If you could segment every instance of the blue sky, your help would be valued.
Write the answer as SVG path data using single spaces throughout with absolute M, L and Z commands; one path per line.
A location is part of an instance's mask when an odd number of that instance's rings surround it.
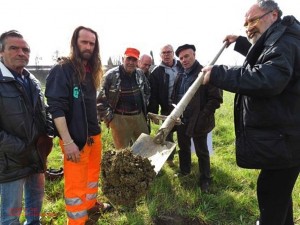
M 71 1 L 61 0 L 44 1 L 38 0 L 20 0 L 10 1 L 6 0 L 1 3 L 0 24 L 0 33 L 14 28 L 19 30 L 25 37 L 31 47 L 32 51 L 30 64 L 34 65 L 36 56 L 40 59 L 40 64 L 53 64 L 52 57 L 57 50 L 61 55 L 68 55 L 71 36 L 74 29 L 80 25 L 88 26 L 97 31 L 100 39 L 100 47 L 102 60 L 105 64 L 109 57 L 118 58 L 122 55 L 126 47 L 136 47 L 143 53 L 148 53 L 153 50 L 155 62 L 159 64 L 159 53 L 160 47 L 166 44 L 172 44 L 175 49 L 180 45 L 187 43 L 194 44 L 197 49 L 197 58 L 203 66 L 211 60 L 221 47 L 223 38 L 228 34 L 244 34 L 243 24 L 245 13 L 256 0 L 226 0 L 204 1 L 186 0 L 182 1 L 176 0 L 111 0 L 107 1 L 87 0 L 83 1 L 75 0 Z M 298 0 L 277 0 L 282 10 L 284 15 L 293 15 L 300 20 L 300 8 Z M 240 64 L 244 59 L 233 51 L 231 46 L 221 56 L 217 63 L 230 64 Z

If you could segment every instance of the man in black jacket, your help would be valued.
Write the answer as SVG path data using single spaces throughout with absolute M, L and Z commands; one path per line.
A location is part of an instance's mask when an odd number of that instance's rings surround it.
M 71 41 L 70 56 L 61 60 L 50 72 L 47 78 L 45 94 L 47 98 L 49 106 L 49 111 L 52 115 L 60 140 L 60 145 L 64 154 L 64 168 L 65 188 L 64 195 L 68 220 L 68 225 L 94 224 L 99 218 L 100 212 L 110 208 L 110 204 L 102 203 L 97 201 L 99 175 L 100 175 L 102 150 L 101 129 L 97 118 L 96 103 L 96 91 L 99 87 L 102 74 L 102 64 L 99 51 L 98 33 L 87 27 L 79 26 L 74 30 Z
M 247 55 L 243 66 L 239 67 L 216 66 L 204 68 L 206 72 L 204 82 L 232 92 L 236 93 L 234 108 L 235 114 L 236 154 L 237 163 L 240 167 L 247 168 L 261 169 L 257 184 L 257 194 L 260 212 L 260 219 L 256 224 L 263 225 L 293 225 L 293 214 L 292 191 L 299 174 L 300 164 L 300 48 L 300 23 L 292 16 L 287 16 L 281 19 L 282 13 L 276 2 L 269 0 L 263 0 L 253 5 L 246 14 L 245 25 L 248 42 L 246 38 L 230 35 L 225 39 L 229 44 L 235 42 L 235 50 Z
M 168 116 L 174 108 L 172 105 L 171 95 L 173 91 L 174 82 L 176 77 L 178 73 L 182 68 L 182 67 L 179 61 L 175 59 L 173 47 L 169 44 L 162 47 L 160 53 L 161 61 L 160 65 L 156 66 L 151 72 L 149 79 L 151 89 L 151 93 L 148 107 L 148 111 L 152 113 L 158 114 L 160 106 L 160 114 L 163 115 Z M 174 167 L 175 165 L 173 161 L 176 150 L 174 150 L 169 157 L 167 161 L 170 167 Z M 174 142 L 173 135 L 174 132 L 170 132 L 166 138 L 166 141 Z M 153 122 L 158 123 L 154 118 Z
M 28 72 L 25 68 L 29 61 L 30 53 L 30 47 L 17 30 L 11 30 L 0 35 L 0 52 L 1 56 L 0 67 L 0 169 L 0 225 L 20 224 L 19 218 L 22 210 L 23 191 L 25 195 L 25 214 L 26 220 L 25 224 L 40 224 L 40 216 L 44 193 L 44 187 L 45 181 L 44 174 L 46 167 L 46 158 L 50 152 L 52 147 L 52 140 L 49 136 L 52 127 L 52 123 L 50 117 L 46 112 L 43 95 L 40 83 L 33 75 Z
M 209 152 L 207 144 L 207 134 L 214 128 L 215 124 L 214 114 L 216 109 L 219 108 L 222 101 L 222 92 L 217 88 L 208 84 L 207 86 L 201 86 L 197 91 L 187 106 L 181 118 L 182 124 L 177 127 L 177 135 L 179 147 L 180 148 L 179 153 L 180 171 L 181 175 L 188 175 L 191 171 L 191 137 L 193 140 L 196 154 L 198 158 L 199 174 L 199 184 L 202 192 L 208 192 L 211 183 L 210 160 Z M 196 59 L 196 54 L 195 53 L 196 49 L 194 45 L 186 44 L 185 45 L 179 46 L 175 52 L 179 59 L 184 69 L 176 78 L 172 95 L 172 101 L 176 104 L 180 101 L 189 88 L 197 78 L 199 73 L 203 67 Z

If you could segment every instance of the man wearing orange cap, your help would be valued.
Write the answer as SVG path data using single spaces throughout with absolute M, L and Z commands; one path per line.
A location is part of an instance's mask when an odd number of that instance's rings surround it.
M 123 57 L 123 64 L 112 69 L 106 72 L 104 76 L 104 81 L 97 99 L 97 108 L 99 117 L 111 130 L 114 143 L 116 149 L 122 149 L 128 147 L 138 138 L 141 133 L 149 134 L 146 120 L 147 106 L 150 94 L 150 87 L 146 77 L 141 69 L 137 68 L 140 51 L 134 48 L 127 48 Z

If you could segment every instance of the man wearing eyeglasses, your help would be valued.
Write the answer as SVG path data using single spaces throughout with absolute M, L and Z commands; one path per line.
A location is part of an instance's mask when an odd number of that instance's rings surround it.
M 151 93 L 149 102 L 148 111 L 153 113 L 158 114 L 160 106 L 160 111 L 161 115 L 168 116 L 173 109 L 172 103 L 171 96 L 173 89 L 175 78 L 177 74 L 182 68 L 181 63 L 174 58 L 174 51 L 172 45 L 168 44 L 161 48 L 160 55 L 161 59 L 161 63 L 152 70 L 149 79 L 151 89 Z M 174 167 L 175 165 L 173 161 L 176 150 L 174 150 L 169 157 L 167 161 L 169 166 Z M 170 132 L 168 136 L 166 137 L 166 141 L 174 142 L 173 135 L 174 132 Z M 159 121 L 152 120 L 156 123 Z
M 293 211 L 292 192 L 299 173 L 300 165 L 300 57 L 300 23 L 292 16 L 286 16 L 281 19 L 282 13 L 276 2 L 269 0 L 263 0 L 256 3 L 247 12 L 245 18 L 246 38 L 230 35 L 224 39 L 230 44 L 236 42 L 234 49 L 247 56 L 242 67 L 229 67 L 223 65 L 203 68 L 205 73 L 204 84 L 208 83 L 236 94 L 235 101 L 235 109 L 236 155 L 237 163 L 240 167 L 254 169 L 261 169 L 257 183 L 257 195 L 260 213 L 259 225 L 293 225 Z

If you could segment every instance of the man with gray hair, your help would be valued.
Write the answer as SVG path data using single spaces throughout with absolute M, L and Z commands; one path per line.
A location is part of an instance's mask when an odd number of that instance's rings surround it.
M 48 135 L 51 135 L 53 130 L 50 114 L 46 112 L 46 108 L 40 82 L 30 72 L 25 69 L 29 61 L 30 55 L 30 47 L 20 33 L 14 29 L 1 34 L 0 39 L 0 54 L 1 58 L 0 65 L 0 167 L 0 225 L 20 224 L 20 217 L 22 210 L 23 200 L 25 207 L 25 216 L 26 220 L 24 224 L 41 224 L 40 218 L 44 194 L 45 181 L 44 174 L 46 167 L 46 159 L 52 148 L 52 138 Z
M 158 114 L 160 106 L 160 113 L 163 115 L 168 116 L 172 111 L 174 107 L 172 105 L 171 95 L 173 90 L 174 82 L 178 72 L 182 69 L 181 63 L 175 59 L 174 55 L 174 51 L 172 45 L 168 44 L 162 47 L 160 53 L 161 61 L 160 65 L 156 66 L 151 72 L 149 79 L 151 89 L 151 93 L 148 107 L 148 111 L 152 113 Z M 173 161 L 175 152 L 177 150 L 174 150 L 169 157 L 167 161 L 169 166 L 174 167 L 175 165 Z M 168 141 L 174 142 L 173 135 L 174 132 L 170 132 L 166 139 Z M 153 120 L 156 124 L 159 121 Z
M 262 225 L 294 225 L 293 218 L 293 211 L 292 192 L 300 170 L 300 50 L 300 23 L 292 16 L 286 16 L 281 19 L 282 12 L 274 0 L 265 0 L 256 2 L 246 13 L 244 26 L 246 30 L 247 38 L 233 35 L 229 35 L 225 39 L 229 45 L 236 41 L 235 50 L 247 56 L 244 63 L 241 67 L 230 67 L 222 65 L 216 66 L 209 66 L 203 69 L 205 73 L 204 84 L 210 84 L 231 92 L 236 93 L 234 108 L 235 112 L 236 153 L 237 164 L 241 167 L 252 169 L 261 169 L 257 183 L 257 195 L 260 212 L 260 218 L 257 224 Z

